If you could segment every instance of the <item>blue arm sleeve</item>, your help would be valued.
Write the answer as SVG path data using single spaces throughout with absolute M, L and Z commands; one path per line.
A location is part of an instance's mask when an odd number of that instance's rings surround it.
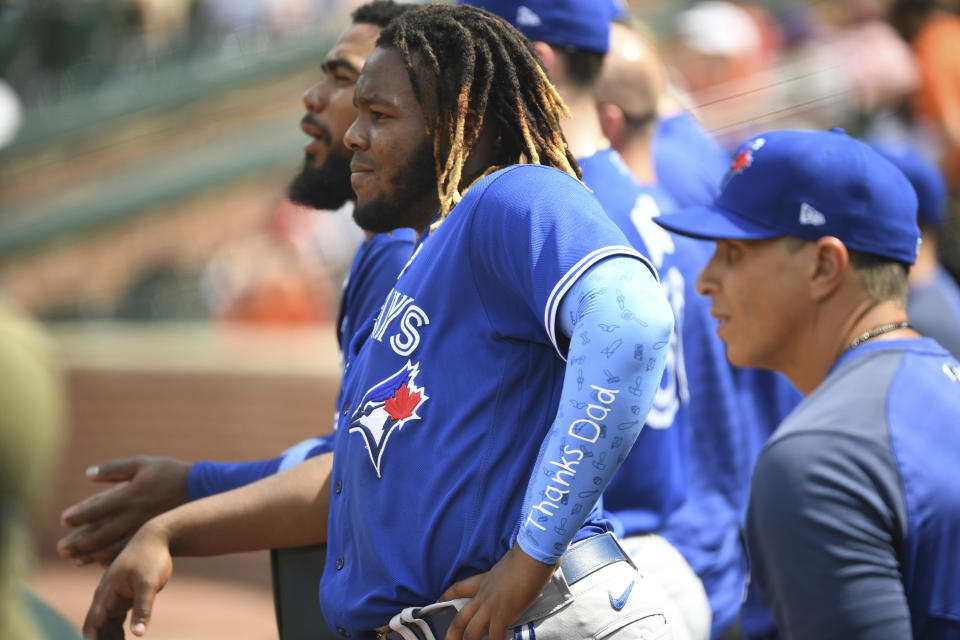
M 641 261 L 626 256 L 602 261 L 584 273 L 562 299 L 558 320 L 560 332 L 569 338 L 567 364 L 557 416 L 546 437 L 524 499 L 524 517 L 516 540 L 523 551 L 539 561 L 552 564 L 559 559 L 585 517 L 625 458 L 641 430 L 662 376 L 674 323 L 673 314 L 655 277 Z
M 190 501 L 231 490 L 254 482 L 300 463 L 308 459 L 333 450 L 333 434 L 306 440 L 292 447 L 279 456 L 271 459 L 233 463 L 203 461 L 195 463 L 189 472 L 187 482 Z

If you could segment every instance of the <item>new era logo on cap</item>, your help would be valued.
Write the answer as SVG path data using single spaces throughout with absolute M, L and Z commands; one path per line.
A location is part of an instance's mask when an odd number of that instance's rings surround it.
M 540 16 L 527 7 L 521 5 L 517 10 L 515 24 L 519 27 L 523 26 L 532 27 L 540 26 L 542 22 Z
M 800 208 L 799 221 L 801 225 L 823 226 L 826 222 L 826 218 L 823 213 L 822 213 L 807 203 L 802 203 Z

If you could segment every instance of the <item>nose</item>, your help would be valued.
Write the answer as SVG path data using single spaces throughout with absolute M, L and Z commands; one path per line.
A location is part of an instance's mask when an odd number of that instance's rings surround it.
M 358 115 L 345 132 L 343 140 L 346 147 L 355 153 L 366 149 L 367 145 L 367 138 L 364 126 L 361 121 L 361 117 L 358 113 Z
M 321 80 L 306 91 L 303 95 L 303 103 L 307 110 L 315 113 L 319 113 L 327 106 L 328 98 L 327 93 L 324 86 L 325 82 Z
M 720 250 L 718 245 L 711 257 L 698 276 L 695 283 L 696 290 L 700 295 L 707 296 L 713 295 L 717 290 L 717 281 L 719 257 Z

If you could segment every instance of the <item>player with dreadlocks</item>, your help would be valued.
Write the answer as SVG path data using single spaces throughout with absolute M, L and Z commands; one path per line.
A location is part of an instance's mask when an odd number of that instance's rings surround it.
M 441 5 L 426 6 L 409 19 L 382 33 L 379 43 L 397 50 L 401 56 L 415 96 L 421 107 L 426 133 L 445 132 L 447 137 L 432 135 L 441 217 L 441 222 L 460 200 L 465 162 L 477 144 L 486 119 L 492 120 L 499 134 L 491 164 L 481 175 L 471 176 L 466 185 L 499 168 L 523 161 L 555 167 L 579 179 L 580 170 L 563 137 L 559 119 L 571 115 L 546 76 L 528 40 L 516 30 L 504 34 L 497 31 L 498 17 L 481 11 L 455 16 Z M 430 33 L 426 30 L 437 26 L 443 31 Z M 427 104 L 440 105 L 429 113 Z M 448 143 L 446 150 L 440 146 L 446 139 Z
M 317 458 L 252 485 L 177 508 L 146 523 L 103 576 L 84 628 L 91 638 L 115 637 L 132 606 L 134 633 L 144 633 L 156 592 L 169 579 L 173 555 L 199 555 L 326 541 L 328 563 L 318 589 L 325 618 L 342 638 L 549 639 L 596 637 L 637 638 L 669 633 L 654 594 L 599 516 L 598 497 L 637 437 L 663 371 L 673 320 L 651 264 L 631 247 L 581 182 L 558 125 L 564 109 L 528 44 L 504 21 L 476 8 L 433 5 L 405 13 L 383 31 L 355 86 L 356 119 L 345 134 L 360 226 L 380 232 L 409 225 L 419 233 L 413 254 L 393 285 L 345 382 L 333 457 Z
M 431 75 L 435 102 L 446 107 L 436 110 L 432 119 L 424 107 L 424 118 L 433 125 L 433 130 L 452 132 L 452 144 L 443 167 L 439 165 L 441 137 L 434 137 L 434 154 L 437 159 L 438 181 L 442 218 L 460 201 L 459 185 L 465 161 L 477 142 L 492 93 L 495 97 L 488 116 L 495 121 L 500 131 L 500 153 L 487 172 L 492 172 L 498 164 L 512 164 L 525 157 L 532 163 L 555 167 L 579 178 L 580 174 L 576 161 L 568 149 L 560 128 L 559 117 L 570 115 L 533 53 L 530 42 L 517 31 L 507 32 L 498 37 L 490 23 L 496 19 L 493 15 L 477 12 L 460 17 L 460 23 L 439 7 L 427 7 L 421 17 L 387 32 L 382 39 L 401 52 L 415 95 L 423 108 L 425 95 L 412 54 L 416 51 Z M 433 46 L 424 30 L 432 19 L 450 24 L 448 35 Z M 441 78 L 440 58 L 460 71 L 459 75 Z M 489 39 L 475 42 L 475 34 L 487 35 Z M 468 125 L 468 113 L 476 114 Z

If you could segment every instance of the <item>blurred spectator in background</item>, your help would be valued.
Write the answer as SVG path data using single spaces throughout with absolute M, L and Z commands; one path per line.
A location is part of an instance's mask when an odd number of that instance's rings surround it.
M 636 75 L 633 86 L 636 94 L 629 97 L 623 93 L 618 99 L 627 129 L 636 124 L 635 120 L 646 113 L 644 104 L 648 99 L 653 101 L 656 125 L 653 129 L 652 150 L 626 150 L 626 131 L 606 128 L 604 132 L 618 152 L 631 154 L 633 162 L 628 161 L 636 178 L 642 182 L 657 182 L 673 199 L 678 207 L 710 204 L 719 190 L 720 182 L 726 170 L 729 159 L 720 147 L 703 129 L 692 113 L 684 107 L 683 100 L 668 83 L 664 65 L 656 49 L 639 36 L 633 35 L 620 25 L 614 25 L 611 38 L 616 41 L 620 55 L 642 70 L 643 83 Z M 646 166 L 652 159 L 652 175 L 646 175 Z M 607 126 L 613 124 L 616 120 L 607 120 Z
M 814 5 L 792 1 L 778 3 L 769 11 L 756 5 L 727 2 L 700 2 L 677 15 L 676 35 L 669 50 L 670 62 L 691 94 L 690 102 L 726 149 L 754 133 L 772 126 L 783 128 L 818 128 L 840 126 L 861 132 L 877 111 L 896 108 L 915 86 L 917 75 L 910 50 L 882 18 L 882 7 L 878 0 L 842 0 Z
M 672 59 L 685 83 L 685 88 L 695 95 L 718 85 L 745 78 L 768 66 L 762 36 L 755 20 L 748 11 L 733 3 L 717 0 L 697 3 L 677 16 L 676 38 L 673 44 Z
M 860 119 L 861 123 L 846 123 L 848 129 L 858 124 L 859 131 L 876 110 L 895 108 L 914 90 L 919 78 L 912 54 L 903 41 L 884 19 L 883 4 L 880 0 L 843 0 L 838 2 L 822 3 L 817 8 L 829 31 L 828 41 L 831 58 L 838 63 L 852 90 L 853 105 Z M 844 123 L 832 123 L 835 127 Z
M 897 0 L 890 9 L 890 20 L 904 38 L 913 48 L 920 71 L 920 84 L 913 97 L 912 107 L 914 116 L 924 125 L 933 126 L 943 138 L 942 165 L 951 191 L 956 193 L 960 186 L 960 18 L 948 8 L 948 3 L 935 0 Z
M 224 58 L 239 58 L 282 37 L 291 35 L 308 36 L 321 24 L 334 28 L 347 22 L 349 11 L 360 2 L 353 0 L 85 0 L 81 2 L 0 2 L 0 75 L 18 89 L 27 104 L 48 105 L 76 93 L 103 86 L 120 76 L 161 66 L 166 62 L 181 61 L 199 52 L 209 53 Z
M 225 321 L 274 326 L 304 326 L 328 321 L 332 318 L 336 297 L 331 279 L 315 245 L 309 242 L 306 236 L 314 225 L 328 227 L 327 216 L 284 199 L 273 211 L 263 232 L 247 239 L 227 245 L 212 257 L 203 274 L 203 288 L 214 317 Z M 355 249 L 359 238 L 348 246 Z
M 50 488 L 49 483 L 59 449 L 64 419 L 64 400 L 60 377 L 51 345 L 39 328 L 16 311 L 0 290 L 0 639 L 70 640 L 80 637 L 64 620 L 25 588 L 23 578 L 31 568 L 32 552 L 31 526 L 39 511 Z M 16 95 L 7 84 L 0 81 L 0 150 L 15 137 L 21 121 L 20 105 Z
M 916 260 L 909 273 L 909 296 L 907 304 L 907 313 L 913 327 L 921 334 L 933 338 L 956 357 L 960 356 L 960 288 L 955 280 L 941 265 L 938 256 L 938 233 L 945 214 L 947 203 L 947 190 L 945 182 L 938 166 L 906 144 L 874 143 L 874 148 L 901 170 L 907 177 L 917 194 L 918 202 L 918 223 L 923 237 Z
M 14 139 L 19 129 L 22 122 L 22 107 L 19 97 L 12 87 L 0 78 L 0 148 L 4 147 Z
M 0 444 L 0 638 L 13 640 L 28 639 L 56 640 L 80 637 L 60 617 L 26 590 L 21 580 L 30 568 L 32 556 L 31 523 L 44 501 L 59 448 L 63 427 L 63 398 L 60 377 L 54 362 L 52 347 L 37 327 L 20 316 L 0 296 Z

